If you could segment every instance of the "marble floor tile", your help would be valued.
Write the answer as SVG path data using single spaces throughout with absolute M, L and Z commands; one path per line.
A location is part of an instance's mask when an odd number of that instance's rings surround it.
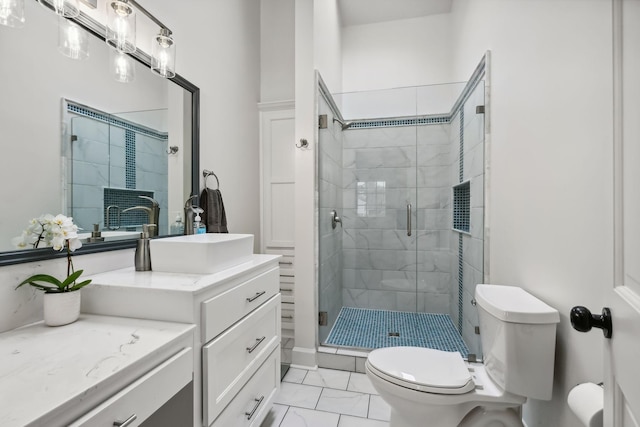
M 322 368 L 319 368 L 315 371 L 309 371 L 304 379 L 303 384 L 312 385 L 331 388 L 335 389 L 346 390 L 349 381 L 350 373 L 346 371 L 340 371 Z
M 356 373 L 351 373 L 347 389 L 349 391 L 372 394 L 378 394 L 366 374 Z
M 368 413 L 368 418 L 385 421 L 389 421 L 390 413 L 390 407 L 381 397 L 376 395 L 372 395 L 370 399 L 370 403 Z
M 283 379 L 284 382 L 302 384 L 308 371 L 304 369 L 294 368 L 290 368 L 287 373 Z
M 369 395 L 367 394 L 324 388 L 317 405 L 315 409 L 331 412 L 362 417 L 367 417 L 367 415 L 369 404 Z
M 339 420 L 338 427 L 389 427 L 389 423 L 385 421 L 356 417 L 345 415 L 341 415 Z
M 279 404 L 293 406 L 297 407 L 314 409 L 316 406 L 322 390 L 322 388 L 318 387 L 292 383 L 282 382 L 280 391 L 276 396 L 274 402 Z
M 333 413 L 310 410 L 301 408 L 290 407 L 280 426 L 281 427 L 337 427 L 340 415 Z
M 262 423 L 260 427 L 278 427 L 281 423 L 290 406 L 274 404 Z

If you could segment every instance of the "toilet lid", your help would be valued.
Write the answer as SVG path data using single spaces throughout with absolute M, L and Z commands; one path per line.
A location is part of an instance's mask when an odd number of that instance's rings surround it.
M 443 394 L 461 394 L 466 393 L 474 389 L 475 385 L 468 369 L 460 353 L 443 351 L 416 347 L 391 347 L 374 350 L 368 355 L 368 365 L 375 371 L 389 381 L 405 387 L 427 392 Z

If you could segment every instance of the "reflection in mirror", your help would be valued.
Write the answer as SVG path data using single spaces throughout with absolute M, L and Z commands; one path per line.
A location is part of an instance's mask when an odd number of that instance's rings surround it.
M 134 80 L 126 84 L 116 81 L 109 66 L 110 48 L 100 37 L 89 37 L 89 58 L 80 62 L 59 54 L 57 47 L 57 16 L 34 1 L 26 1 L 25 12 L 28 18 L 23 28 L 17 29 L 0 26 L 0 79 L 5 82 L 0 103 L 0 137 L 5 151 L 0 158 L 0 177 L 4 183 L 0 195 L 6 207 L 0 219 L 0 265 L 27 261 L 35 255 L 22 253 L 47 251 L 45 257 L 50 257 L 52 250 L 38 249 L 17 254 L 10 241 L 27 227 L 29 220 L 45 213 L 69 215 L 90 236 L 96 223 L 106 242 L 86 244 L 80 250 L 90 252 L 133 245 L 133 240 L 125 246 L 112 245 L 108 240 L 138 237 L 141 224 L 151 221 L 146 209 L 123 211 L 134 206 L 152 207 L 151 201 L 138 196 L 149 196 L 159 202 L 158 235 L 168 235 L 172 223 L 197 182 L 198 128 L 198 88 L 179 76 L 171 80 L 155 75 L 140 59 L 132 61 L 136 68 Z M 107 207 L 118 205 L 121 224 L 107 223 Z M 127 194 L 132 200 L 115 202 L 118 190 Z M 176 153 L 168 154 L 169 146 L 179 147 Z
M 90 237 L 86 230 L 98 229 L 101 239 L 136 237 L 143 224 L 153 224 L 152 235 L 166 235 L 168 231 L 168 158 L 169 154 L 167 124 L 168 109 L 133 112 L 114 115 L 66 100 L 63 105 L 64 128 L 68 131 L 63 136 L 64 193 L 67 197 L 67 209 L 80 229 L 85 231 L 80 238 Z

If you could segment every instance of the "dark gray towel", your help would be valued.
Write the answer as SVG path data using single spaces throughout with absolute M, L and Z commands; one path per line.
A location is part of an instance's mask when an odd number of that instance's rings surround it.
M 221 193 L 218 189 L 212 190 L 214 189 L 205 188 L 202 192 L 200 198 L 200 206 L 204 211 L 202 218 L 203 223 L 205 224 L 207 233 L 228 233 L 226 215 Z

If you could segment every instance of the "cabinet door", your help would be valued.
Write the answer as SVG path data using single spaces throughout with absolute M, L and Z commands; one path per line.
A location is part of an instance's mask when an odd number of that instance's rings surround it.
M 263 249 L 268 247 L 275 248 L 294 248 L 294 201 L 295 179 L 295 129 L 294 110 L 280 110 L 261 112 L 262 181 L 262 240 Z

